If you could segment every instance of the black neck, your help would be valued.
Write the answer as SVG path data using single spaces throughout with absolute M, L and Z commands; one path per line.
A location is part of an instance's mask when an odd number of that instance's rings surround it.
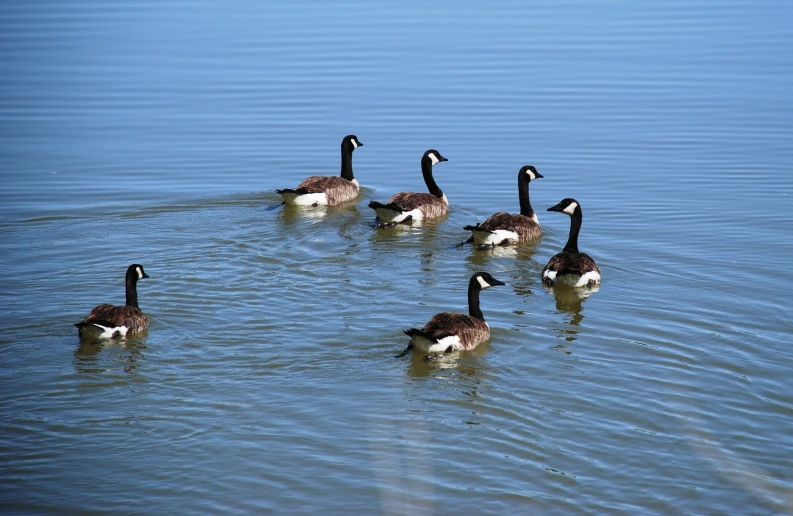
M 480 307 L 480 293 L 481 289 L 475 277 L 470 280 L 468 291 L 468 295 L 469 315 L 478 319 L 484 322 L 484 317 Z
M 529 179 L 525 172 L 521 172 L 518 179 L 519 190 L 520 214 L 530 218 L 534 216 L 534 211 L 531 205 L 529 195 Z
M 443 197 L 443 192 L 437 185 L 433 177 L 432 172 L 433 167 L 432 162 L 429 158 L 422 160 L 421 165 L 423 177 L 429 192 L 431 194 L 439 198 Z
M 579 253 L 578 246 L 578 237 L 582 222 L 582 212 L 579 205 L 571 216 L 571 225 L 568 240 L 563 250 L 566 253 Z
M 341 149 L 341 177 L 351 182 L 354 178 L 353 174 L 352 161 L 352 154 L 353 150 L 351 144 L 346 145 L 342 144 Z
M 136 287 L 136 279 L 128 277 L 126 279 L 126 305 L 136 308 L 139 308 L 138 303 Z

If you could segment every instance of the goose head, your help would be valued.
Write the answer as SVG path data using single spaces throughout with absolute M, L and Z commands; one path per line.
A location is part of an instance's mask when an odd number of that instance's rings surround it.
M 440 162 L 447 161 L 447 158 L 443 157 L 438 151 L 434 149 L 430 149 L 425 152 L 422 158 L 422 164 L 428 162 L 432 166 Z
M 528 179 L 529 182 L 544 177 L 537 171 L 535 167 L 530 165 L 526 165 L 521 168 L 519 172 L 520 176 L 523 177 L 525 173 L 525 175 Z
M 363 145 L 358 139 L 356 135 L 348 135 L 343 138 L 341 146 L 342 146 L 342 149 L 346 149 L 353 150 Z
M 136 283 L 139 279 L 150 278 L 145 272 L 142 265 L 138 264 L 131 264 L 128 269 L 126 275 L 127 280 L 131 280 Z
M 486 272 L 478 272 L 473 275 L 471 279 L 473 284 L 477 286 L 481 290 L 494 286 L 505 285 L 505 283 L 496 279 Z
M 547 209 L 547 211 L 551 211 L 564 213 L 573 216 L 576 212 L 576 211 L 580 212 L 581 210 L 579 204 L 575 199 L 571 198 L 566 198 L 559 202 L 558 204 Z

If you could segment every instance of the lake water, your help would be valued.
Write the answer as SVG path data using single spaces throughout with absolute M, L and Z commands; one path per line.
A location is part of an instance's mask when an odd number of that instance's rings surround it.
M 782 1 L 560 2 L 312 2 L 6 2 L 0 5 L 0 313 L 0 504 L 8 514 L 296 513 L 303 514 L 793 514 L 793 326 L 790 321 L 793 256 L 793 41 L 791 4 Z M 489 344 L 428 363 L 419 357 L 393 358 L 408 342 L 401 330 L 420 325 L 439 310 L 465 311 L 468 277 L 484 269 L 507 284 L 482 293 L 482 309 L 493 330 Z M 567 240 L 569 217 L 544 211 L 565 197 L 576 197 L 585 211 L 579 246 L 602 267 L 603 286 L 582 302 L 543 289 L 539 271 Z M 517 212 L 516 171 L 529 163 L 545 177 L 532 183 L 531 196 L 545 233 L 537 244 L 488 251 L 453 246 L 468 237 L 462 228 L 501 210 Z M 376 231 L 368 204 L 402 190 L 423 190 L 419 159 L 431 147 L 450 159 L 435 168 L 435 178 L 452 203 L 449 216 L 426 225 Z M 140 304 L 152 321 L 147 334 L 121 342 L 80 344 L 73 326 L 100 302 L 124 303 L 123 273 L 130 263 L 142 263 L 150 277 L 139 283 Z M 351 132 L 363 142 L 352 163 L 364 190 L 356 204 L 323 210 L 283 209 L 275 188 L 294 187 L 308 174 L 338 174 L 340 139 Z

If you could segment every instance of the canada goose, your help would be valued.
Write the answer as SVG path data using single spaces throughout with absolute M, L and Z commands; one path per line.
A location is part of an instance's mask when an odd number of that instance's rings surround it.
M 497 245 L 506 245 L 534 239 L 540 236 L 541 230 L 536 214 L 532 208 L 529 196 L 529 183 L 535 179 L 544 177 L 532 166 L 528 165 L 521 168 L 518 175 L 518 186 L 520 206 L 520 214 L 512 214 L 505 212 L 496 213 L 486 220 L 473 226 L 469 225 L 463 229 L 471 231 L 472 235 L 467 242 L 473 241 L 477 248 L 493 247 Z
M 78 328 L 79 337 L 110 338 L 134 334 L 144 330 L 148 327 L 148 317 L 138 307 L 136 284 L 139 279 L 149 278 L 140 264 L 133 264 L 127 269 L 125 281 L 126 285 L 126 304 L 122 306 L 116 306 L 109 304 L 103 304 L 96 306 L 84 320 L 74 325 Z
M 413 328 L 404 331 L 411 339 L 406 349 L 398 357 L 405 356 L 411 349 L 416 348 L 425 353 L 450 352 L 454 350 L 471 350 L 489 338 L 490 334 L 489 326 L 485 320 L 479 305 L 479 297 L 480 291 L 489 287 L 506 284 L 494 278 L 488 272 L 476 272 L 470 279 L 468 289 L 468 295 L 469 315 L 447 312 L 437 313 L 421 329 Z
M 565 198 L 559 203 L 547 210 L 565 213 L 571 216 L 571 225 L 568 240 L 563 250 L 551 258 L 542 272 L 542 280 L 545 285 L 549 286 L 561 284 L 574 287 L 581 287 L 586 286 L 591 287 L 600 283 L 601 277 L 600 271 L 594 260 L 586 254 L 578 251 L 578 236 L 582 222 L 582 211 L 578 202 L 571 198 Z
M 448 160 L 436 150 L 432 149 L 425 152 L 421 160 L 421 166 L 423 177 L 430 193 L 402 192 L 391 197 L 386 204 L 375 201 L 369 202 L 369 207 L 376 211 L 378 224 L 384 226 L 442 216 L 448 212 L 448 200 L 436 183 L 432 174 L 432 169 L 435 164 Z
M 360 185 L 353 175 L 352 160 L 352 153 L 354 149 L 363 145 L 355 135 L 349 135 L 344 137 L 341 144 L 341 171 L 340 176 L 323 176 L 319 175 L 308 177 L 299 184 L 297 188 L 276 190 L 283 198 L 285 203 L 290 204 L 308 206 L 326 205 L 331 206 L 355 199 L 359 195 Z

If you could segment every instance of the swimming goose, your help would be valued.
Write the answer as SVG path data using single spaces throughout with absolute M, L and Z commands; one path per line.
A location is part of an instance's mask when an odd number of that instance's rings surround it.
M 126 304 L 122 306 L 116 306 L 109 304 L 103 304 L 96 306 L 84 320 L 74 325 L 78 328 L 79 337 L 106 338 L 122 337 L 144 331 L 148 326 L 148 317 L 138 307 L 136 284 L 139 279 L 148 278 L 142 266 L 138 264 L 129 265 L 125 278 L 126 288 Z
M 551 286 L 561 284 L 574 287 L 593 286 L 601 283 L 601 276 L 600 271 L 594 260 L 586 254 L 578 251 L 578 236 L 582 222 L 582 211 L 578 202 L 571 198 L 567 198 L 547 210 L 565 213 L 571 216 L 571 225 L 568 240 L 562 252 L 552 257 L 542 272 L 542 281 L 547 286 Z
M 294 189 L 281 189 L 275 191 L 282 195 L 285 203 L 290 204 L 308 206 L 326 205 L 331 206 L 355 199 L 359 195 L 360 185 L 353 175 L 352 160 L 352 151 L 363 145 L 355 135 L 347 135 L 341 142 L 341 171 L 340 176 L 312 176 L 305 179 Z
M 472 242 L 479 248 L 493 247 L 497 245 L 506 245 L 534 239 L 540 236 L 541 230 L 536 214 L 532 208 L 529 197 L 529 182 L 542 177 L 533 166 L 528 165 L 521 168 L 518 175 L 518 186 L 520 206 L 520 214 L 512 214 L 505 212 L 496 213 L 486 220 L 473 226 L 469 225 L 463 229 L 471 231 L 472 235 L 467 242 Z
M 386 204 L 375 201 L 369 202 L 369 207 L 376 210 L 378 225 L 382 227 L 400 223 L 438 217 L 447 213 L 449 204 L 447 198 L 436 184 L 432 174 L 432 169 L 435 164 L 448 160 L 436 150 L 432 149 L 425 152 L 421 160 L 421 166 L 423 177 L 430 193 L 402 192 L 391 197 Z
M 469 315 L 447 312 L 439 313 L 433 316 L 421 329 L 413 328 L 404 331 L 411 339 L 406 349 L 398 357 L 403 356 L 415 348 L 425 353 L 450 352 L 456 350 L 471 350 L 489 338 L 490 334 L 489 326 L 485 320 L 479 305 L 479 295 L 481 290 L 494 286 L 506 284 L 494 278 L 488 272 L 477 272 L 470 278 L 468 292 Z

